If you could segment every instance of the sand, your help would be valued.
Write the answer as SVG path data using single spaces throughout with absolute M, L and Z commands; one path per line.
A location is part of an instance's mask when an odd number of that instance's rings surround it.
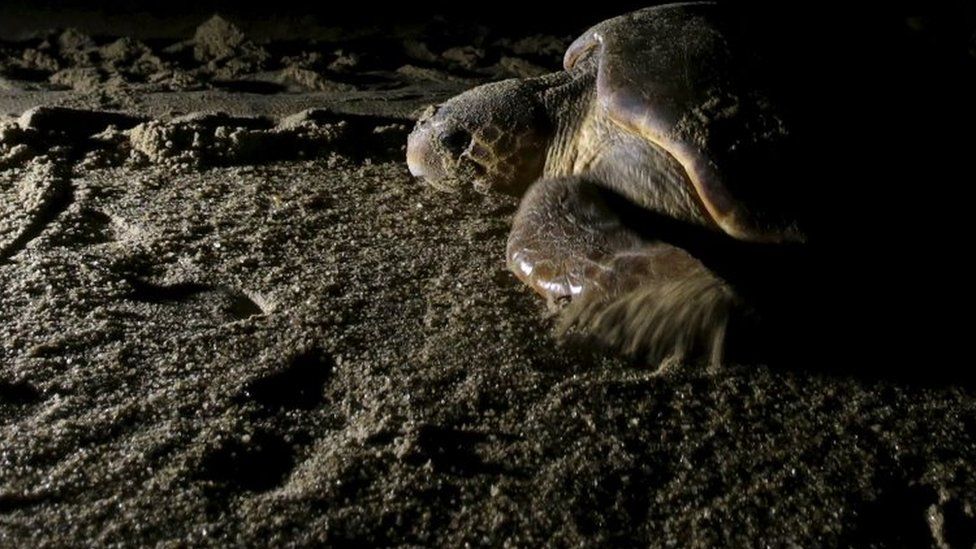
M 69 29 L 2 46 L 0 169 L 0 546 L 372 545 L 823 546 L 972 546 L 976 539 L 976 400 L 970 385 L 860 374 L 839 349 L 833 365 L 800 369 L 743 363 L 707 368 L 691 364 L 649 365 L 555 338 L 546 306 L 505 269 L 503 251 L 515 198 L 435 191 L 410 178 L 403 159 L 404 138 L 420 108 L 480 82 L 557 68 L 565 38 L 546 36 L 489 37 L 466 44 L 397 36 L 398 55 L 381 57 L 360 42 L 287 44 L 255 42 L 224 18 L 213 18 L 187 38 L 148 44 L 126 37 L 93 37 Z

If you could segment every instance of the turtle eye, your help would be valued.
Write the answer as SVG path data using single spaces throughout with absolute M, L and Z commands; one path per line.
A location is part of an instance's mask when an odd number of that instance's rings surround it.
M 440 140 L 444 147 L 455 156 L 460 156 L 467 148 L 471 142 L 471 134 L 462 128 L 456 127 L 448 130 L 441 134 Z

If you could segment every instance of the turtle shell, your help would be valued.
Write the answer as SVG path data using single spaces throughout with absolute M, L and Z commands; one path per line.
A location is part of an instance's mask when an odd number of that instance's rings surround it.
M 801 241 L 805 238 L 796 218 L 792 201 L 795 179 L 791 177 L 790 126 L 783 106 L 777 101 L 771 81 L 777 69 L 764 58 L 762 33 L 751 27 L 744 18 L 714 3 L 693 3 L 652 7 L 607 20 L 589 29 L 569 46 L 563 62 L 568 70 L 588 56 L 597 56 L 597 106 L 612 123 L 657 145 L 673 156 L 684 168 L 705 210 L 725 233 L 742 240 L 774 242 Z

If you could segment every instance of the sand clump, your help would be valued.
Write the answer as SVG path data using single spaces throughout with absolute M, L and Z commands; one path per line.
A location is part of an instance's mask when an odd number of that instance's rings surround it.
M 178 118 L 168 122 L 151 121 L 135 127 L 127 133 L 123 148 L 128 147 L 131 161 L 185 168 L 267 161 L 288 155 L 295 158 L 310 157 L 328 153 L 332 147 L 345 133 L 346 123 L 339 121 L 334 124 L 293 126 L 288 128 L 268 127 L 262 120 L 234 119 L 219 115 L 198 115 Z M 107 134 L 106 139 L 110 141 L 114 137 Z
M 24 89 L 54 89 L 101 95 L 101 106 L 137 104 L 144 93 L 225 89 L 259 93 L 288 92 L 319 92 L 339 95 L 362 89 L 386 89 L 410 86 L 419 81 L 463 82 L 470 85 L 498 78 L 534 76 L 557 69 L 562 59 L 552 53 L 561 39 L 544 35 L 488 41 L 480 28 L 474 45 L 458 41 L 472 36 L 450 36 L 435 43 L 411 38 L 390 38 L 390 45 L 338 47 L 333 43 L 309 44 L 307 48 L 296 52 L 293 44 L 255 41 L 229 19 L 217 14 L 199 24 L 191 37 L 165 45 L 150 45 L 130 37 L 96 39 L 75 28 L 51 31 L 33 40 L 7 45 L 8 55 L 0 59 L 0 71 L 5 87 Z
M 256 72 L 264 68 L 270 56 L 266 50 L 247 39 L 242 31 L 230 22 L 218 15 L 214 16 L 199 26 L 196 31 L 192 43 L 194 58 L 198 61 L 205 63 L 215 76 L 222 78 L 232 77 L 244 73 Z
M 68 149 L 86 167 L 105 167 L 124 164 L 137 166 L 150 164 L 185 170 L 216 166 L 255 164 L 281 160 L 326 157 L 337 154 L 357 156 L 357 150 L 364 145 L 388 155 L 400 155 L 408 126 L 399 120 L 380 117 L 341 115 L 322 109 L 310 109 L 276 120 L 266 117 L 241 117 L 219 112 L 201 112 L 178 116 L 165 120 L 149 120 L 120 113 L 44 107 L 25 112 L 16 123 L 6 123 L 0 127 L 0 166 L 12 167 L 47 153 L 51 148 Z

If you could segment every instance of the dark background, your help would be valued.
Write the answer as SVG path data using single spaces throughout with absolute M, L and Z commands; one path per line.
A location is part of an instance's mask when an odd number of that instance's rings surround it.
M 300 23 L 314 26 L 352 28 L 374 26 L 421 24 L 439 16 L 487 25 L 499 30 L 516 31 L 575 33 L 592 23 L 634 9 L 664 2 L 629 0 L 578 2 L 495 0 L 489 2 L 470 0 L 405 1 L 390 3 L 373 1 L 307 2 L 288 0 L 260 3 L 213 0 L 157 0 L 138 2 L 111 0 L 28 1 L 16 0 L 0 2 L 0 33 L 7 37 L 39 28 L 78 25 L 104 31 L 119 25 L 135 25 L 133 32 L 147 36 L 165 36 L 182 28 L 178 22 L 203 19 L 216 12 L 244 22 L 281 23 L 285 25 Z M 725 0 L 724 3 L 780 17 L 889 22 L 909 17 L 941 20 L 947 31 L 964 32 L 976 19 L 976 3 L 961 0 L 942 2 L 844 2 L 840 1 L 761 3 L 738 0 Z

